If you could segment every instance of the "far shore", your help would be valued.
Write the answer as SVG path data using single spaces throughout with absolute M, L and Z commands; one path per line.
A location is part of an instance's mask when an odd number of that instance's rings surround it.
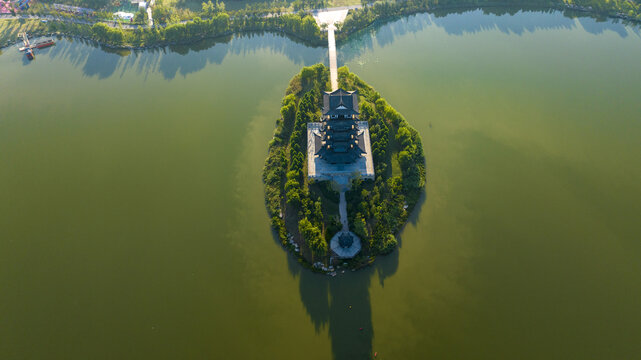
M 322 47 L 326 46 L 326 40 L 322 35 L 327 33 L 321 30 L 321 36 L 310 38 L 295 32 L 276 28 L 269 28 L 257 29 L 248 27 L 244 29 L 235 29 L 223 33 L 209 34 L 204 34 L 174 41 L 159 41 L 138 46 L 127 44 L 117 44 L 101 41 L 94 36 L 90 36 L 73 32 L 48 31 L 29 33 L 29 37 L 53 36 L 75 38 L 93 42 L 97 45 L 112 49 L 133 50 L 141 50 L 180 45 L 187 45 L 210 39 L 221 39 L 229 36 L 256 33 L 267 33 L 281 34 L 312 47 Z M 592 17 L 602 16 L 612 20 L 622 20 L 636 25 L 641 23 L 641 21 L 623 14 L 611 15 L 585 8 L 566 6 L 560 6 L 540 7 L 536 6 L 528 7 L 499 3 L 490 3 L 482 5 L 439 5 L 409 13 L 384 17 L 379 17 L 367 24 L 351 31 L 336 30 L 336 40 L 338 44 L 345 42 L 354 34 L 374 26 L 405 17 L 423 13 L 433 14 L 442 11 L 456 10 L 461 11 L 489 8 L 510 8 L 522 10 L 538 10 L 542 11 L 553 10 L 569 12 L 578 15 L 582 14 Z M 0 21 L 22 19 L 26 20 L 39 21 L 46 20 L 48 24 L 53 22 L 68 23 L 75 23 L 88 26 L 98 23 L 104 23 L 113 28 L 117 28 L 118 24 L 114 22 L 106 23 L 102 21 L 91 22 L 83 18 L 62 18 L 54 19 L 50 16 L 29 15 L 24 17 L 14 17 L 0 16 Z M 0 42 L 0 49 L 8 48 L 19 43 L 18 39 L 9 39 L 5 42 Z M 126 24 L 122 31 L 128 32 L 138 27 L 149 29 L 148 25 L 130 25 Z M 320 11 L 331 11 L 345 8 L 314 9 L 304 12 L 308 14 Z

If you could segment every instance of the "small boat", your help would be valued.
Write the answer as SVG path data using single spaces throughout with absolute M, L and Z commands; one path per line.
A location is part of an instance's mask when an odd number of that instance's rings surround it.
M 30 48 L 26 50 L 26 56 L 29 60 L 33 60 L 35 57 L 33 50 Z
M 53 39 L 47 39 L 42 41 L 35 43 L 37 44 L 32 45 L 32 47 L 39 48 L 37 49 L 48 47 L 54 45 L 55 45 L 55 43 Z

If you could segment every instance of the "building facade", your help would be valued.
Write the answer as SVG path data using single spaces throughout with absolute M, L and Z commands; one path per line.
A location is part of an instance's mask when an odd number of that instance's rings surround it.
M 348 164 L 353 163 L 365 153 L 363 134 L 359 130 L 357 121 L 359 116 L 358 107 L 358 94 L 355 90 L 350 92 L 339 89 L 333 92 L 324 94 L 324 101 L 322 121 L 320 131 L 320 135 L 315 138 L 317 145 L 315 154 L 325 161 L 331 164 Z
M 326 180 L 341 178 L 348 179 L 354 176 L 360 176 L 366 178 L 373 178 L 374 174 L 368 126 L 367 121 L 359 121 L 358 92 L 339 89 L 332 92 L 324 92 L 323 97 L 323 107 L 320 122 L 314 123 L 308 123 L 308 176 L 315 179 Z

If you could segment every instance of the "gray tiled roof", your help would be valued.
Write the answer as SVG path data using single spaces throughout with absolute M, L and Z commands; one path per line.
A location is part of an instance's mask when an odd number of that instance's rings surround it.
M 352 115 L 358 115 L 358 91 L 346 91 L 342 89 L 337 90 L 332 92 L 325 92 L 323 96 L 323 115 L 337 115 L 341 116 Z

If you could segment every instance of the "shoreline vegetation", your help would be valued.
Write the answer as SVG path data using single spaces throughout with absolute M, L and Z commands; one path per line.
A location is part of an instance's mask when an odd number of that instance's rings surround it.
M 236 34 L 259 32 L 269 32 L 280 33 L 299 40 L 310 46 L 326 46 L 327 35 L 316 23 L 310 12 L 304 6 L 296 12 L 288 12 L 283 6 L 269 3 L 257 3 L 242 10 L 226 11 L 223 3 L 214 3 L 210 1 L 202 4 L 202 9 L 191 20 L 181 20 L 180 12 L 159 2 L 153 10 L 156 22 L 163 25 L 151 27 L 143 25 L 100 22 L 91 23 L 86 16 L 76 21 L 66 13 L 67 20 L 53 20 L 34 26 L 37 30 L 33 35 L 55 35 L 85 38 L 111 48 L 138 49 L 192 43 L 206 39 L 227 37 Z M 431 13 L 438 17 L 454 13 L 479 9 L 498 15 L 524 10 L 562 10 L 567 17 L 590 16 L 600 20 L 612 18 L 635 24 L 641 23 L 641 2 L 593 0 L 518 0 L 501 2 L 478 0 L 412 0 L 368 3 L 364 0 L 363 7 L 350 10 L 344 22 L 337 25 L 336 41 L 340 43 L 347 40 L 351 35 L 377 24 L 419 13 Z M 16 38 L 14 30 L 5 35 L 0 33 L 0 46 L 9 44 Z M 0 20 L 0 22 L 13 21 L 18 26 L 29 19 Z
M 362 250 L 355 258 L 347 260 L 334 259 L 330 254 L 329 241 L 341 228 L 338 209 L 339 195 L 330 181 L 314 181 L 307 178 L 307 122 L 317 122 L 321 115 L 322 93 L 330 89 L 328 68 L 322 64 L 303 68 L 291 81 L 282 102 L 280 118 L 276 122 L 276 128 L 269 149 L 263 172 L 266 205 L 275 234 L 281 243 L 297 256 L 300 263 L 316 271 L 331 273 L 340 268 L 355 269 L 371 264 L 377 256 L 392 252 L 397 246 L 396 234 L 400 231 L 422 195 L 426 179 L 425 160 L 421 138 L 416 130 L 372 88 L 345 67 L 338 68 L 339 87 L 349 91 L 358 89 L 360 119 L 369 123 L 375 170 L 375 180 L 353 179 L 351 188 L 346 194 L 350 227 L 361 239 Z

